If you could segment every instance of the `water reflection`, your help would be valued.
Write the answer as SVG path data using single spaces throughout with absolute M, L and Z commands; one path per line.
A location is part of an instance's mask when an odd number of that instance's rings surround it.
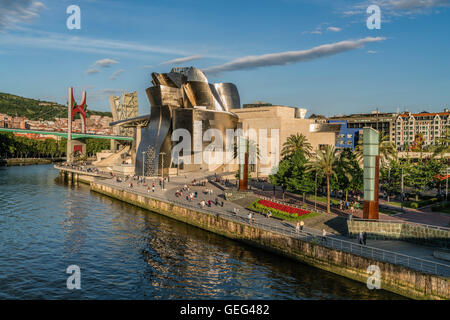
M 54 179 L 58 173 L 49 166 L 0 168 L 0 271 L 0 298 L 95 299 L 256 299 L 260 298 L 281 299 L 397 299 L 402 297 L 383 291 L 370 291 L 362 284 L 242 244 L 165 217 L 141 209 L 90 191 L 89 187 L 81 184 L 69 186 Z M 65 288 L 66 275 L 65 270 L 70 263 L 80 265 L 82 274 L 82 291 L 70 291 Z

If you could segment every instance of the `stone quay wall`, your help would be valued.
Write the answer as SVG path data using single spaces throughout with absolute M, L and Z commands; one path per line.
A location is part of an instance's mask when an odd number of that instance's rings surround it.
M 371 275 L 366 270 L 371 265 L 377 265 L 381 272 L 381 288 L 414 299 L 449 299 L 449 279 L 442 277 L 423 273 L 398 265 L 378 261 L 355 255 L 291 237 L 227 219 L 219 215 L 202 212 L 145 196 L 99 183 L 95 181 L 90 184 L 91 190 L 111 197 L 158 213 L 234 240 L 278 254 L 351 279 L 365 283 Z
M 450 230 L 446 229 L 442 229 L 413 224 L 403 223 L 360 220 L 350 219 L 352 220 L 347 220 L 348 231 L 350 236 L 356 237 L 360 232 L 366 232 L 369 239 L 391 239 L 407 241 L 429 246 L 433 246 L 441 248 L 450 248 Z

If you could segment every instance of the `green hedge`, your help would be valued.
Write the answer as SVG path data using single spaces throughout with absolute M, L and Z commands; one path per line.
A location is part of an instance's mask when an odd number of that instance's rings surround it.
M 294 213 L 288 213 L 283 211 L 268 207 L 262 205 L 258 203 L 259 199 L 255 201 L 248 207 L 248 209 L 262 213 L 265 212 L 266 214 L 270 210 L 272 214 L 273 217 L 277 217 L 285 220 L 294 221 L 305 219 L 316 216 L 321 214 L 315 212 L 311 212 L 307 214 L 300 216 Z
M 432 211 L 436 211 L 441 212 L 450 213 L 450 202 L 446 202 L 448 203 L 443 203 L 437 204 L 432 207 Z
M 404 203 L 406 207 L 414 208 L 415 209 L 432 204 L 436 202 L 438 202 L 438 198 L 435 197 L 430 199 L 417 201 L 407 201 Z

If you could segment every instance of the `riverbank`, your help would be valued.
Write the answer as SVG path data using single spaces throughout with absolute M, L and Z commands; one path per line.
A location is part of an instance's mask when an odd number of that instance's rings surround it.
M 55 159 L 35 158 L 12 158 L 10 159 L 0 159 L 0 166 L 15 166 L 32 165 L 36 165 L 49 164 L 64 161 L 61 159 Z
M 375 265 L 380 268 L 381 282 L 381 288 L 414 299 L 449 299 L 448 278 L 441 276 L 425 273 L 400 265 L 365 257 L 334 248 L 332 244 L 322 244 L 320 238 L 306 233 L 298 233 L 284 234 L 273 228 L 267 229 L 258 224 L 248 224 L 245 220 L 239 221 L 232 219 L 224 212 L 220 213 L 186 206 L 172 201 L 153 198 L 147 195 L 106 183 L 96 179 L 90 184 L 91 190 L 111 197 L 152 211 L 214 233 L 272 252 L 351 279 L 366 283 L 370 275 L 367 271 L 368 266 Z M 330 242 L 336 241 L 330 238 Z

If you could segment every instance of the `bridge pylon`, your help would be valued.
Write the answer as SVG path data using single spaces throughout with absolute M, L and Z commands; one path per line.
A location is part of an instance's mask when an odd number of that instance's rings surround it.
M 79 141 L 72 140 L 72 123 L 75 116 L 78 112 L 80 114 L 82 122 L 82 133 L 86 133 L 87 129 L 86 114 L 87 109 L 86 100 L 86 92 L 83 90 L 81 103 L 78 106 L 73 95 L 73 88 L 69 86 L 68 95 L 68 125 L 67 146 L 67 150 L 66 155 L 68 163 L 72 163 L 76 154 L 78 153 L 82 155 L 86 155 L 86 148 L 85 144 Z

